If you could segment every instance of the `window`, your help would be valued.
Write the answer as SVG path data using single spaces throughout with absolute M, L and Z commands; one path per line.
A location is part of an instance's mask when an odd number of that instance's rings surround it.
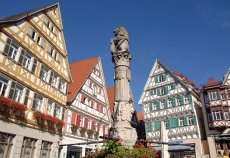
M 6 88 L 7 90 L 8 82 L 9 80 L 6 78 L 2 76 L 0 76 L 0 96 L 4 96 L 5 94 Z
M 164 102 L 160 102 L 160 109 L 164 109 Z
M 60 105 L 56 104 L 55 105 L 54 109 L 55 107 L 54 112 L 54 116 L 60 119 L 62 119 L 62 114 Z
M 204 101 L 205 103 L 209 103 L 209 98 L 207 94 L 204 94 Z
M 156 103 L 152 103 L 152 105 L 151 103 L 153 111 L 157 110 L 157 108 Z
M 49 28 L 50 28 L 50 22 L 47 16 L 46 18 L 45 16 L 44 21 L 45 25 Z
M 40 95 L 36 93 L 34 95 L 34 99 L 32 107 L 32 109 L 36 110 L 40 110 L 39 111 L 42 109 L 43 101 L 43 97 Z
M 168 121 L 164 121 L 165 127 L 167 130 L 169 128 L 168 123 Z
M 47 114 L 53 116 L 54 112 L 53 110 L 54 102 L 52 100 L 48 100 L 47 109 Z
M 50 82 L 51 86 L 55 87 L 56 89 L 57 87 L 57 81 L 58 77 L 57 76 L 54 72 L 51 71 Z
M 168 108 L 171 108 L 172 106 L 172 100 L 170 100 L 172 99 L 168 100 Z
M 225 92 L 221 92 L 220 95 L 221 100 L 225 100 L 226 98 Z
M 93 94 L 96 95 L 97 95 L 97 86 L 95 84 L 93 87 Z
M 212 120 L 212 114 L 208 114 L 208 122 L 211 122 Z
M 185 98 L 184 96 L 184 104 L 188 104 L 189 103 L 189 99 L 187 95 Z
M 222 112 L 220 111 L 215 111 L 214 113 L 213 111 L 214 117 L 214 119 L 217 120 L 222 120 Z
M 26 69 L 30 71 L 31 70 L 30 65 L 32 62 L 32 57 L 26 50 L 22 49 L 19 60 L 19 64 L 21 65 Z
M 9 158 L 10 156 L 11 149 L 13 144 L 13 140 L 14 136 L 12 135 L 7 134 L 3 133 L 0 133 L 0 158 Z
M 48 80 L 48 73 L 49 69 L 44 65 L 42 65 L 40 73 L 40 77 L 43 81 L 47 82 Z
M 155 95 L 155 89 L 151 89 L 153 90 L 150 90 L 150 95 Z
M 91 120 L 88 120 L 88 124 L 87 128 L 90 129 L 91 129 L 91 122 L 92 124 Z
M 45 47 L 45 43 L 46 43 L 45 39 L 39 36 L 38 36 L 37 40 L 37 44 L 43 48 Z
M 16 102 L 20 102 L 22 99 L 23 90 L 25 87 L 13 81 L 12 82 L 11 87 L 9 95 L 9 98 L 15 100 Z
M 217 100 L 217 92 L 215 91 L 211 92 L 210 91 L 209 98 L 210 96 L 210 100 Z
M 50 157 L 51 147 L 52 143 L 44 141 L 43 140 L 41 147 L 41 151 L 40 158 L 49 158 Z
M 177 105 L 181 105 L 180 98 L 177 98 L 176 101 L 177 101 Z
M 62 58 L 60 54 L 58 53 L 57 52 L 55 60 L 59 63 L 61 63 Z
M 189 117 L 188 120 L 188 125 L 193 125 L 193 117 Z
M 84 127 L 84 120 L 83 116 L 80 116 L 80 127 Z
M 35 40 L 35 36 L 36 34 L 35 30 L 30 27 L 29 26 L 28 32 L 27 32 L 30 37 L 34 40 Z
M 184 126 L 184 118 L 179 118 L 179 126 Z
M 33 158 L 34 156 L 35 147 L 37 146 L 35 146 L 36 140 L 34 139 L 28 138 L 24 138 L 22 148 L 21 154 L 20 158 Z
M 52 56 L 54 51 L 53 47 L 49 44 L 47 48 L 47 52 L 51 55 L 49 56 Z
M 229 112 L 224 112 L 224 119 L 226 120 L 230 120 Z
M 66 82 L 61 78 L 60 77 L 59 86 L 59 90 L 65 94 L 66 94 L 66 91 L 67 87 L 66 86 Z
M 17 61 L 16 60 L 16 57 L 18 52 L 19 46 L 16 42 L 9 38 L 7 38 L 7 42 L 5 46 L 5 48 L 3 53 L 13 60 Z

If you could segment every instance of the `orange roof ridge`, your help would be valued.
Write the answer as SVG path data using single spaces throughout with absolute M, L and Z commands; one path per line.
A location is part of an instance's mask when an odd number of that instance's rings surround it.
M 96 58 L 90 58 L 78 61 L 79 62 L 74 62 L 70 64 L 70 70 L 72 77 L 73 82 L 69 84 L 67 100 L 68 100 L 68 102 L 72 101 L 77 94 L 80 89 L 83 85 L 90 74 L 92 70 L 95 66 L 99 59 L 99 57 L 94 57 Z
M 110 110 L 111 114 L 113 113 L 114 105 L 114 96 L 115 98 L 114 94 L 115 96 L 115 91 L 114 87 L 110 87 L 106 89 L 107 91 L 107 92 L 109 103 Z

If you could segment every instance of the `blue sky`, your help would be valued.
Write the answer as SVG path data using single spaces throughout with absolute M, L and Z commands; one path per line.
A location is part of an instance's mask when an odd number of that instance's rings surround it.
M 109 0 L 88 0 L 48 1 L 8 0 L 1 2 L 0 9 L 0 18 L 40 7 L 49 4 L 59 2 L 60 4 L 69 60 L 71 62 L 93 57 L 101 56 L 106 83 L 108 87 L 113 86 L 113 65 L 111 58 L 109 41 L 113 37 L 112 30 L 118 26 L 123 26 L 129 31 L 130 47 L 130 52 L 132 56 L 131 67 L 131 74 L 132 76 L 131 85 L 137 110 L 141 110 L 137 103 L 154 62 L 158 58 L 170 69 L 182 73 L 191 80 L 195 82 L 198 87 L 212 77 L 220 81 L 230 66 L 230 0 L 215 1 L 203 0 L 200 1 L 196 0 L 160 0 L 162 1 L 152 0 L 119 0 L 115 1 Z

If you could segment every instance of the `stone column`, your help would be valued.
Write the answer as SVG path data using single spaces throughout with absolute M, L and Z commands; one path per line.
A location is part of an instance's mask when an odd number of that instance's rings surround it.
M 114 107 L 113 116 L 113 123 L 112 130 L 110 134 L 111 137 L 118 138 L 122 139 L 123 143 L 123 145 L 132 146 L 135 144 L 137 138 L 136 129 L 132 127 L 130 123 L 131 123 L 132 111 L 131 112 L 132 105 L 132 101 L 130 97 L 130 83 L 131 77 L 129 64 L 131 60 L 131 57 L 129 53 L 128 42 L 128 34 L 126 30 L 122 27 L 118 27 L 118 28 L 114 30 L 114 35 L 117 37 L 111 40 L 111 48 L 112 60 L 114 64 L 114 69 L 115 73 L 114 73 L 115 95 Z

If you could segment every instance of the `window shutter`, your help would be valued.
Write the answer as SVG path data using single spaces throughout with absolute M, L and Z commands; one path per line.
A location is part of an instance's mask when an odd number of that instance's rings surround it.
M 150 104 L 149 107 L 149 111 L 152 112 L 153 110 L 152 104 Z
M 154 124 L 154 129 L 156 130 L 160 130 L 161 127 L 160 122 L 161 121 L 155 121 Z
M 168 103 L 166 98 L 164 101 L 164 109 L 167 109 L 168 107 Z
M 172 106 L 175 107 L 176 105 L 176 99 L 174 98 L 172 98 Z
M 154 95 L 154 90 L 150 90 L 150 94 L 153 95 Z
M 193 118 L 193 124 L 196 125 L 197 123 L 196 115 L 194 115 Z
M 157 95 L 160 96 L 160 88 L 158 88 L 157 91 Z
M 160 110 L 160 101 L 157 101 L 157 110 Z
M 26 89 L 26 93 L 25 97 L 24 104 L 27 106 L 29 94 L 29 89 Z
M 155 76 L 155 83 L 158 83 L 158 76 Z
M 71 123 L 71 124 L 75 124 L 76 118 L 76 113 L 74 112 L 72 112 Z
M 103 137 L 105 134 L 105 125 L 103 123 Z
M 177 118 L 175 118 L 174 121 L 174 127 L 178 127 L 178 123 L 179 119 Z
M 89 87 L 92 88 L 92 82 L 93 81 L 89 80 Z
M 83 94 L 82 93 L 81 99 L 81 103 L 84 103 L 85 98 Z
M 188 117 L 184 117 L 184 125 L 187 126 L 188 124 Z
M 103 105 L 100 105 L 100 112 L 103 113 Z
M 15 87 L 16 86 L 16 82 L 12 81 L 11 88 L 9 94 L 9 98 L 12 99 L 13 99 L 14 95 Z
M 36 68 L 37 64 L 37 59 L 35 57 L 34 60 L 31 72 L 34 73 L 35 73 Z
M 152 127 L 152 123 L 148 122 L 150 123 L 147 123 L 147 132 L 151 132 L 153 130 Z
M 88 125 L 88 118 L 85 118 L 84 127 L 85 128 L 87 129 Z
M 172 89 L 175 89 L 176 88 L 176 84 L 174 82 L 172 85 Z
M 93 120 L 92 119 L 91 125 L 91 129 L 94 130 L 95 129 L 95 125 Z
M 100 123 L 98 123 L 96 129 L 97 127 L 97 131 L 100 132 Z
M 163 81 L 166 81 L 166 74 L 161 75 L 163 76 Z
M 180 98 L 180 105 L 184 105 L 184 97 L 182 96 L 178 97 Z
M 77 115 L 76 125 L 79 126 L 80 126 L 80 120 L 81 116 L 79 115 Z
M 171 119 L 170 119 L 168 120 L 167 121 L 169 130 L 171 127 Z
M 192 104 L 192 96 L 193 95 L 189 94 L 189 104 Z
M 168 86 L 163 87 L 165 88 L 165 94 L 168 94 L 169 90 L 168 91 Z
M 228 97 L 230 100 L 230 88 L 228 91 Z
M 22 48 L 21 52 L 18 63 L 21 65 L 22 65 L 25 53 L 25 50 L 23 49 Z

